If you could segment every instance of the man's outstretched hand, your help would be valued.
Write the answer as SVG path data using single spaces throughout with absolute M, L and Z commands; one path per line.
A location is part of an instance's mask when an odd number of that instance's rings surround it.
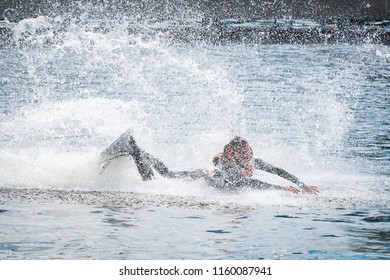
M 314 186 L 308 185 L 305 184 L 303 188 L 302 189 L 303 191 L 308 193 L 317 195 L 319 192 L 318 188 Z
M 281 186 L 283 190 L 294 192 L 292 193 L 297 194 L 301 192 L 306 192 L 308 193 L 317 195 L 319 192 L 318 188 L 314 186 L 308 185 L 305 184 L 302 189 L 296 188 L 298 187 L 288 185 L 286 186 Z
M 282 186 L 281 185 L 282 189 L 293 192 L 294 194 L 298 194 L 300 191 L 300 189 L 296 187 L 287 185 L 288 186 Z

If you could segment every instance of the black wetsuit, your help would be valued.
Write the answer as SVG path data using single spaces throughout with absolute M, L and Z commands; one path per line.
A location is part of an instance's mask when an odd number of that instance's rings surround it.
M 144 151 L 141 151 L 141 158 L 153 167 L 158 173 L 164 177 L 171 178 L 189 178 L 195 180 L 203 178 L 207 175 L 206 171 L 202 169 L 198 169 L 191 171 L 173 171 L 169 170 L 163 162 Z
M 169 178 L 189 178 L 194 180 L 205 179 L 213 187 L 225 189 L 234 189 L 246 187 L 261 189 L 281 189 L 281 186 L 267 183 L 247 176 L 243 176 L 240 172 L 232 168 L 219 164 L 217 165 L 216 169 L 211 172 L 203 169 L 198 169 L 191 171 L 170 171 L 163 162 L 144 151 L 139 150 L 139 153 L 134 157 L 139 171 L 140 171 L 141 175 L 144 180 L 149 180 L 153 178 L 153 173 L 150 168 L 141 167 L 150 164 L 161 176 Z M 293 175 L 282 169 L 265 162 L 262 160 L 257 158 L 253 160 L 254 162 L 254 168 L 262 170 L 279 176 L 296 184 L 299 184 L 299 179 Z
M 281 189 L 281 186 L 268 183 L 248 176 L 243 176 L 240 171 L 233 168 L 227 167 L 225 165 L 219 164 L 215 170 L 213 171 L 211 176 L 206 179 L 210 185 L 220 188 L 224 188 L 233 189 L 238 188 L 249 187 L 259 189 Z M 262 170 L 279 176 L 285 179 L 297 184 L 299 183 L 299 179 L 293 175 L 282 169 L 265 162 L 260 159 L 256 158 L 253 159 L 254 163 L 254 168 Z

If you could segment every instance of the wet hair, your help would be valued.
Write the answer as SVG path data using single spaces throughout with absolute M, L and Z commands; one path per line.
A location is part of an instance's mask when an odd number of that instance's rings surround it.
M 250 147 L 248 141 L 247 141 L 244 139 L 238 136 L 235 136 L 229 143 L 229 144 L 231 147 L 233 149 L 237 147 L 248 146 Z
M 253 154 L 252 148 L 246 140 L 238 136 L 235 136 L 224 148 L 224 154 L 226 155 L 230 155 L 234 154 L 238 152 L 243 148 Z
M 227 144 L 224 147 L 223 153 L 218 154 L 214 157 L 213 162 L 215 166 L 221 163 L 226 166 L 230 168 L 238 169 L 243 176 L 252 176 L 253 172 L 253 166 L 251 162 L 253 155 L 253 151 L 248 142 L 242 138 L 238 136 L 236 136 Z

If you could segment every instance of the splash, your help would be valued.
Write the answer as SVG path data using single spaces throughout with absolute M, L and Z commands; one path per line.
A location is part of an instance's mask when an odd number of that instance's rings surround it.
M 198 141 L 201 146 L 207 141 L 215 142 L 215 135 L 219 133 L 225 133 L 226 123 L 230 123 L 230 131 L 234 130 L 235 118 L 243 98 L 240 89 L 233 84 L 223 64 L 208 62 L 207 57 L 188 55 L 187 49 L 169 46 L 159 41 L 145 41 L 139 36 L 130 35 L 121 29 L 121 22 L 113 32 L 91 32 L 91 26 L 70 25 L 63 29 L 65 19 L 57 18 L 38 17 L 21 21 L 16 28 L 15 38 L 18 48 L 18 56 L 15 60 L 15 74 L 26 81 L 16 89 L 10 88 L 18 102 L 10 103 L 0 125 L 5 143 L 2 164 L 2 183 L 26 185 L 91 186 L 97 179 L 87 175 L 96 172 L 96 155 L 127 128 L 131 128 L 144 147 L 154 152 L 160 143 L 165 147 L 162 156 L 174 150 L 169 144 L 180 143 L 179 163 L 191 156 L 198 147 L 191 144 Z M 20 165 L 24 166 L 22 176 L 18 177 Z M 215 134 L 207 135 L 207 130 L 213 130 Z M 201 159 L 190 164 L 197 165 Z M 90 170 L 84 166 L 95 166 Z
M 342 46 L 335 46 L 330 52 L 325 46 L 273 46 L 274 52 L 268 46 L 194 45 L 177 45 L 158 37 L 145 37 L 143 33 L 128 33 L 129 21 L 92 21 L 88 18 L 42 17 L 20 21 L 15 30 L 15 47 L 4 51 L 10 58 L 13 74 L 4 85 L 4 91 L 9 92 L 6 108 L 0 118 L 1 147 L 0 152 L 0 184 L 6 187 L 43 188 L 96 191 L 126 191 L 172 197 L 195 197 L 201 201 L 212 196 L 223 202 L 244 201 L 250 205 L 260 203 L 306 205 L 312 201 L 304 197 L 299 199 L 277 192 L 245 192 L 234 195 L 221 194 L 200 182 L 169 181 L 160 179 L 147 184 L 141 181 L 131 160 L 122 159 L 112 164 L 103 176 L 99 176 L 99 153 L 128 128 L 132 130 L 140 146 L 160 158 L 173 169 L 211 168 L 211 159 L 232 136 L 239 134 L 250 140 L 257 155 L 302 177 L 321 187 L 325 196 L 333 201 L 343 199 L 354 201 L 373 193 L 360 190 L 364 184 L 377 184 L 384 177 L 366 176 L 356 172 L 354 163 L 340 157 L 340 151 L 349 132 L 362 75 Z M 276 183 L 287 184 L 259 173 L 261 177 Z M 301 56 L 306 58 L 307 67 L 301 67 Z

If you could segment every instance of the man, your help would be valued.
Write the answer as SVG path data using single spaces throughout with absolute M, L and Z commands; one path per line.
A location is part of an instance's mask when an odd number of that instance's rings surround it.
M 302 191 L 314 194 L 319 194 L 318 187 L 307 185 L 301 181 L 295 176 L 282 169 L 269 164 L 258 158 L 254 158 L 252 149 L 247 141 L 239 137 L 235 137 L 224 147 L 223 152 L 216 155 L 213 160 L 215 170 L 209 171 L 202 169 L 198 169 L 191 171 L 170 171 L 163 162 L 139 148 L 128 130 L 107 149 L 102 153 L 115 156 L 106 160 L 102 170 L 103 172 L 111 160 L 119 156 L 128 155 L 132 156 L 143 180 L 150 180 L 154 178 L 152 167 L 161 175 L 168 178 L 189 178 L 194 180 L 201 179 L 205 179 L 208 184 L 217 188 L 233 190 L 248 187 L 259 189 L 278 189 L 287 190 L 296 193 Z M 254 169 L 259 169 L 279 176 L 296 184 L 299 188 L 292 186 L 283 186 L 271 184 L 261 181 L 252 177 Z

